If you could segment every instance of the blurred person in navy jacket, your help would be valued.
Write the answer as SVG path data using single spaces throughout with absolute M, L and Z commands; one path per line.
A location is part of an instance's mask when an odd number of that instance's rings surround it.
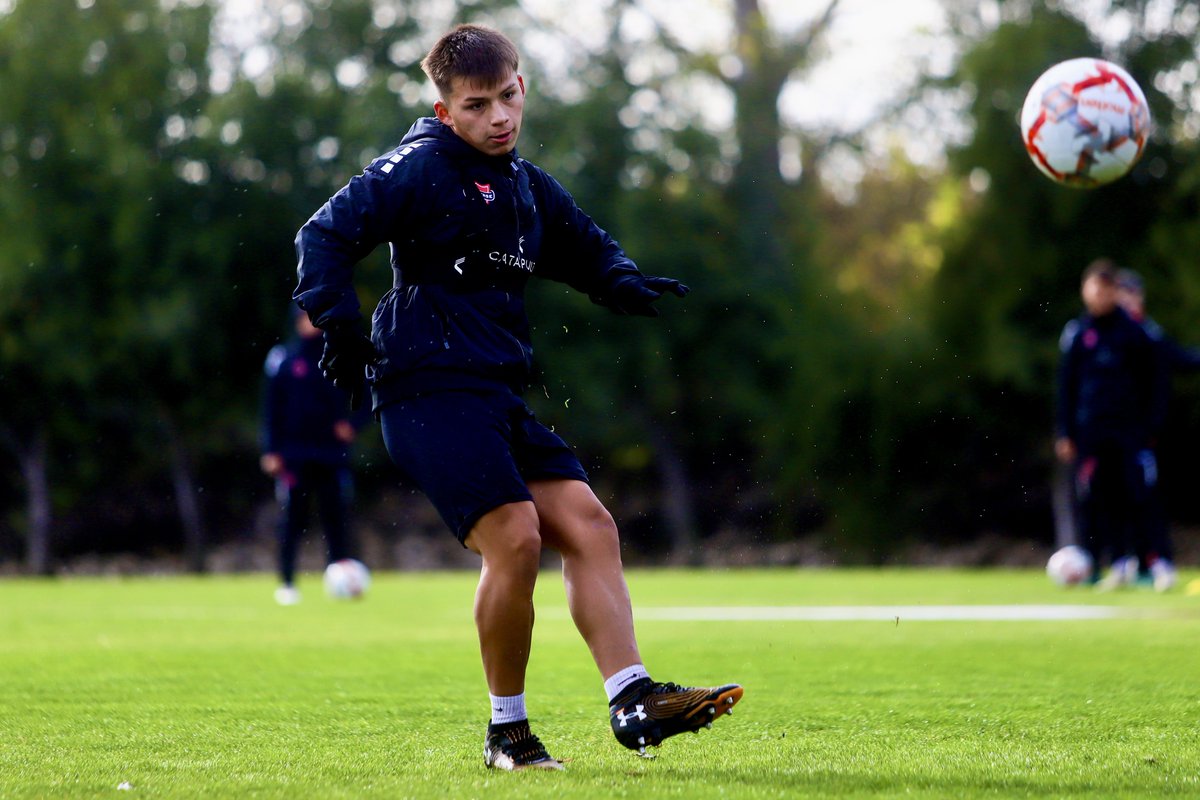
M 1067 324 L 1060 340 L 1062 354 L 1059 368 L 1056 453 L 1061 462 L 1073 465 L 1083 544 L 1092 554 L 1096 567 L 1096 579 L 1105 560 L 1111 565 L 1111 573 L 1100 582 L 1101 589 L 1133 583 L 1138 571 L 1131 533 L 1145 518 L 1150 496 L 1144 458 L 1157 439 L 1165 416 L 1167 378 L 1160 351 L 1142 326 L 1133 320 L 1117 303 L 1117 266 L 1109 259 L 1098 259 L 1085 269 L 1080 287 L 1085 312 Z
M 309 524 L 313 499 L 318 507 L 329 563 L 353 556 L 348 516 L 353 490 L 349 451 L 364 420 L 351 414 L 346 392 L 324 379 L 318 364 L 324 347 L 320 332 L 302 311 L 294 314 L 295 335 L 269 352 L 265 362 L 266 386 L 263 406 L 261 470 L 276 480 L 276 494 L 281 507 L 278 522 L 278 567 L 281 584 L 274 595 L 281 605 L 293 605 L 301 600 L 295 581 L 298 548 Z
M 1156 449 L 1148 448 L 1139 456 L 1149 493 L 1145 519 L 1135 529 L 1134 544 L 1139 563 L 1139 582 L 1148 581 L 1160 592 L 1170 590 L 1177 583 L 1177 572 L 1174 565 L 1174 552 L 1160 489 L 1159 460 Z M 1117 302 L 1133 320 L 1141 325 L 1159 350 L 1159 358 L 1169 377 L 1178 372 L 1194 372 L 1200 369 L 1200 349 L 1185 347 L 1174 341 L 1156 321 L 1146 313 L 1144 281 L 1139 273 L 1131 269 L 1121 269 L 1117 274 Z

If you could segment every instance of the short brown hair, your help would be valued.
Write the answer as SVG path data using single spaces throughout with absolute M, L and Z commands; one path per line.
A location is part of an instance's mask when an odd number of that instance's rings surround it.
M 505 35 L 496 30 L 479 25 L 461 24 L 442 36 L 434 45 L 421 63 L 422 69 L 433 82 L 444 99 L 449 94 L 455 78 L 474 79 L 490 85 L 495 84 L 504 79 L 510 70 L 517 71 L 519 59 L 516 47 Z
M 1092 277 L 1098 277 L 1106 282 L 1115 283 L 1117 278 L 1118 266 L 1112 259 L 1106 258 L 1098 258 L 1089 264 L 1082 274 L 1081 282 L 1085 282 Z

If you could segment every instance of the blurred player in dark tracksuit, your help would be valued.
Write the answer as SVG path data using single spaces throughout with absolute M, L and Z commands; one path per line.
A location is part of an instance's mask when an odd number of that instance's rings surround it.
M 263 408 L 261 469 L 276 480 L 277 497 L 280 503 L 278 565 L 281 582 L 275 596 L 280 605 L 293 605 L 301 599 L 295 584 L 297 551 L 309 523 L 312 501 L 318 506 L 329 562 L 353 556 L 347 517 L 352 485 L 348 454 L 362 420 L 352 420 L 346 393 L 324 379 L 318 366 L 323 344 L 320 333 L 303 313 L 295 314 L 295 336 L 270 350 L 265 363 L 266 384 Z
M 1086 312 L 1066 326 L 1062 334 L 1058 389 L 1056 454 L 1061 461 L 1073 465 L 1083 545 L 1094 557 L 1097 579 L 1105 561 L 1111 565 L 1110 573 L 1099 584 L 1104 588 L 1132 583 L 1138 574 L 1131 533 L 1145 518 L 1150 492 L 1146 479 L 1145 453 L 1151 449 L 1164 420 L 1166 404 L 1166 375 L 1158 348 L 1142 327 L 1117 304 L 1117 266 L 1103 258 L 1087 266 L 1080 289 Z
M 1140 457 L 1146 476 L 1146 482 L 1150 491 L 1145 521 L 1135 529 L 1134 543 L 1142 578 L 1148 577 L 1157 591 L 1167 591 L 1177 583 L 1177 573 L 1174 566 L 1174 553 L 1159 485 L 1158 462 L 1155 451 L 1148 448 Z M 1158 323 L 1146 314 L 1144 282 L 1136 270 L 1122 269 L 1117 274 L 1117 301 L 1130 317 L 1141 325 L 1159 349 L 1160 358 L 1164 363 L 1169 377 L 1177 372 L 1192 372 L 1200 370 L 1200 349 L 1183 347 L 1169 337 Z

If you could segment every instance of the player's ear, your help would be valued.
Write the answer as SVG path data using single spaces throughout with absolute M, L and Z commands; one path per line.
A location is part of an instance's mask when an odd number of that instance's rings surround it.
M 434 103 L 434 112 L 438 120 L 449 127 L 454 128 L 451 114 L 445 103 L 440 99 Z
M 516 77 L 522 95 L 526 95 L 526 89 L 522 75 L 519 72 Z

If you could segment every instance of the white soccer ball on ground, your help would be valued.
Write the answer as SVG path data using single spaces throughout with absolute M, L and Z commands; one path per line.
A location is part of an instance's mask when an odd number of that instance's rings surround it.
M 329 596 L 335 599 L 353 599 L 361 597 L 369 588 L 371 581 L 369 570 L 362 562 L 354 559 L 342 559 L 330 563 L 324 573 L 324 585 Z
M 1136 81 L 1120 66 L 1097 58 L 1077 58 L 1058 63 L 1042 74 L 1033 85 L 1025 99 L 1020 120 L 1022 136 L 1029 156 L 1040 171 L 1058 183 L 1076 188 L 1090 188 L 1111 182 L 1126 174 L 1141 155 L 1151 128 L 1151 117 L 1145 96 Z
M 1093 559 L 1087 551 L 1077 545 L 1070 545 L 1057 550 L 1049 559 L 1046 568 L 1047 574 L 1055 584 L 1066 586 L 1078 584 L 1089 579 L 1092 574 L 1093 566 Z

